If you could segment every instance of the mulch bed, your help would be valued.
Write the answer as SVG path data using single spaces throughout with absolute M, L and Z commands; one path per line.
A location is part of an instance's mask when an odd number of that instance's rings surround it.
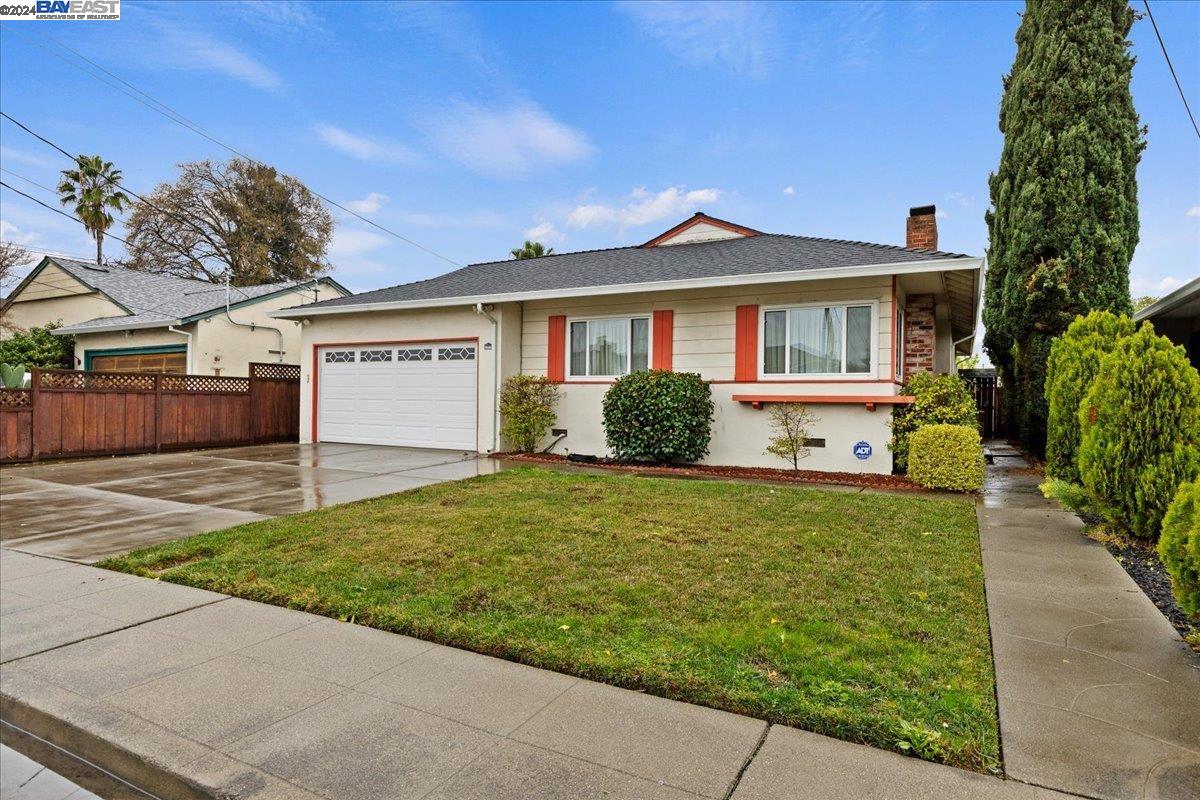
M 1155 550 L 1141 545 L 1124 543 L 1110 540 L 1104 542 L 1105 546 L 1127 573 L 1160 610 L 1181 635 L 1186 638 L 1189 634 L 1200 633 L 1200 625 L 1192 623 L 1175 601 L 1171 587 L 1171 580 Z
M 565 456 L 556 454 L 495 453 L 492 457 L 511 461 L 599 468 L 642 475 L 674 477 L 715 478 L 813 484 L 831 484 L 880 489 L 892 489 L 929 492 L 904 476 L 764 468 L 698 465 L 657 465 L 622 462 L 607 459 L 585 462 L 570 461 Z

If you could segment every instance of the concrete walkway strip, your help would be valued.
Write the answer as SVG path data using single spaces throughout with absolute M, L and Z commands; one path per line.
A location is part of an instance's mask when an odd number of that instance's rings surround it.
M 988 487 L 978 507 L 985 581 L 992 632 L 1002 743 L 1007 774 L 1019 780 L 1093 798 L 1177 798 L 1189 800 L 1200 797 L 1200 660 L 1104 547 L 1083 535 L 1080 519 L 1044 498 L 1036 487 L 1041 478 L 1010 450 L 988 468 Z
M 0 590 L 15 610 L 5 615 L 0 640 L 8 661 L 0 666 L 0 717 L 162 797 L 304 798 L 401 800 L 405 798 L 652 798 L 657 799 L 930 797 L 1038 800 L 1055 794 L 727 713 L 647 695 L 308 614 L 0 549 Z

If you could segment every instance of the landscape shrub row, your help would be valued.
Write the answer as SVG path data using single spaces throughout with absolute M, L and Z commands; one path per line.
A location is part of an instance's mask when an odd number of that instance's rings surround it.
M 1194 598 L 1196 574 L 1200 571 L 1196 545 L 1188 532 L 1194 525 L 1195 491 L 1187 487 L 1200 476 L 1200 374 L 1189 362 L 1184 350 L 1157 334 L 1148 322 L 1136 329 L 1130 319 L 1103 310 L 1078 317 L 1052 345 L 1048 363 L 1046 398 L 1049 405 L 1046 491 L 1074 509 L 1101 516 L 1113 532 L 1153 543 L 1163 537 L 1159 547 L 1182 606 L 1186 596 Z M 1190 613 L 1197 613 L 1193 599 Z

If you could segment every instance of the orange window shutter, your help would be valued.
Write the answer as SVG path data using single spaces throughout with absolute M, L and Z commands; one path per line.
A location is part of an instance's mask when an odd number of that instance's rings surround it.
M 652 323 L 653 329 L 652 368 L 662 370 L 673 370 L 673 310 L 654 310 Z
M 741 382 L 756 382 L 758 378 L 758 327 L 759 305 L 743 305 L 736 308 L 735 321 L 735 357 L 734 380 Z
M 548 351 L 547 378 L 552 381 L 564 382 L 566 374 L 566 315 L 551 315 L 548 320 Z

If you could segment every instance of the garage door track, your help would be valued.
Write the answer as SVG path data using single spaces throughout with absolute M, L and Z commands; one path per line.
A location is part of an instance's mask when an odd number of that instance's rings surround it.
M 330 443 L 284 444 L 7 467 L 0 473 L 0 542 L 7 548 L 91 564 L 118 553 L 229 526 L 412 489 L 444 481 L 461 479 L 495 471 L 497 462 L 474 453 L 440 450 Z

